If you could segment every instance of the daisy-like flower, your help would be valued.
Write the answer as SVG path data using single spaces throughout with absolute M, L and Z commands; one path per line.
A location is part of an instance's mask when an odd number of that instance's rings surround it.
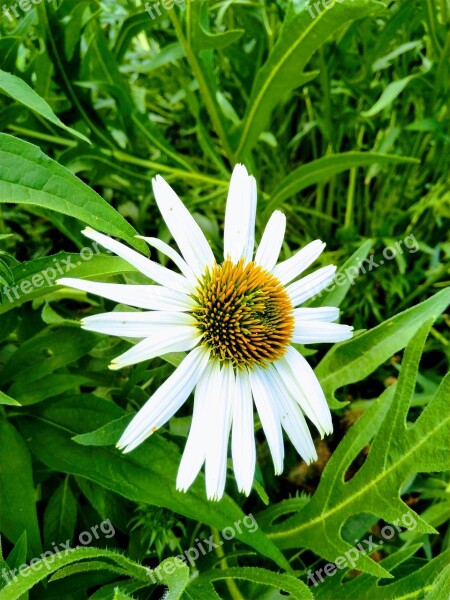
M 272 455 L 276 474 L 282 473 L 284 454 L 283 429 L 307 464 L 317 459 L 317 455 L 305 416 L 314 424 L 322 437 L 332 432 L 331 415 L 320 385 L 312 369 L 291 343 L 341 342 L 352 337 L 352 327 L 335 323 L 340 311 L 335 307 L 296 308 L 332 283 L 336 267 L 326 266 L 302 278 L 297 278 L 322 254 L 325 244 L 317 239 L 286 260 L 277 264 L 285 233 L 286 217 L 276 210 L 268 222 L 256 252 L 254 238 L 257 197 L 255 180 L 242 165 L 237 165 L 232 175 L 226 207 L 223 262 L 217 262 L 203 232 L 171 187 L 158 175 L 152 182 L 158 207 L 178 247 L 179 252 L 157 238 L 144 238 L 149 245 L 166 255 L 181 272 L 176 273 L 103 234 L 88 228 L 83 234 L 127 261 L 157 285 L 129 285 L 93 282 L 70 278 L 61 279 L 58 283 L 143 310 L 139 312 L 112 312 L 84 318 L 81 325 L 87 330 L 141 340 L 129 350 L 114 360 L 109 368 L 118 369 L 172 352 L 188 352 L 180 365 L 150 398 L 129 424 L 118 443 L 120 449 L 129 453 L 167 422 L 195 390 L 192 423 L 177 477 L 177 490 L 187 491 L 204 465 L 207 495 L 210 500 L 219 500 L 224 493 L 230 432 L 233 466 L 239 490 L 248 495 L 252 488 L 256 460 L 253 409 L 254 402 Z

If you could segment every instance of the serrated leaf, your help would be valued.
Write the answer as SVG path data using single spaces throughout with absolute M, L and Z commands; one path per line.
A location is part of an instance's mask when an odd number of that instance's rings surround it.
M 211 571 L 204 573 L 192 581 L 187 590 L 191 597 L 209 599 L 220 598 L 214 588 L 211 582 L 229 579 L 239 579 L 271 587 L 284 592 L 283 597 L 290 598 L 293 600 L 312 600 L 313 596 L 311 592 L 305 584 L 292 575 L 276 573 L 262 568 L 252 567 L 237 567 L 221 570 L 215 569 Z
M 291 3 L 277 42 L 266 62 L 255 79 L 247 109 L 242 126 L 238 133 L 238 142 L 235 152 L 235 157 L 240 160 L 251 150 L 266 127 L 273 109 L 283 96 L 297 87 L 306 83 L 304 70 L 315 51 L 319 49 L 330 36 L 337 32 L 342 25 L 361 18 L 378 13 L 384 8 L 382 4 L 373 0 L 350 0 L 345 2 L 335 2 L 313 19 L 308 9 L 309 3 L 303 2 L 297 8 L 295 3 Z
M 0 591 L 0 600 L 19 600 L 23 594 L 30 590 L 38 583 L 59 570 L 80 561 L 97 561 L 97 567 L 104 561 L 110 569 L 124 573 L 142 583 L 144 587 L 152 584 L 152 570 L 140 565 L 118 553 L 104 549 L 88 548 L 78 548 L 54 554 L 44 560 L 36 561 L 32 568 L 19 575 Z M 161 569 L 158 580 L 167 585 L 173 594 L 167 598 L 178 600 L 181 580 L 188 579 L 189 568 L 180 561 L 181 565 L 177 565 L 176 573 L 169 574 L 163 569 Z M 90 570 L 88 565 L 85 570 Z M 174 561 L 179 559 L 168 559 Z
M 326 395 L 330 402 L 334 401 L 334 392 L 342 386 L 362 380 L 398 351 L 405 347 L 423 323 L 429 319 L 435 320 L 448 306 L 450 302 L 450 289 L 445 289 L 420 304 L 409 309 L 382 323 L 376 327 L 348 341 L 333 347 L 316 368 L 316 372 Z
M 342 538 L 341 526 L 351 517 L 361 512 L 370 513 L 389 523 L 403 524 L 404 529 L 408 526 L 404 515 L 408 516 L 409 527 L 423 532 L 434 533 L 434 529 L 409 508 L 400 498 L 399 489 L 410 474 L 418 472 L 435 472 L 448 469 L 449 465 L 445 450 L 450 434 L 450 415 L 448 411 L 448 398 L 450 394 L 450 374 L 445 377 L 434 397 L 414 424 L 405 422 L 414 391 L 418 365 L 431 322 L 427 322 L 409 343 L 405 352 L 400 376 L 394 394 L 391 387 L 375 402 L 347 433 L 325 468 L 317 491 L 305 508 L 282 524 L 273 528 L 270 538 L 281 548 L 292 548 L 305 547 L 333 562 L 339 556 L 347 555 L 347 564 L 379 577 L 389 577 L 389 573 L 382 567 Z M 345 474 L 352 461 L 370 441 L 374 436 L 367 459 L 350 481 L 345 481 Z M 353 552 L 353 561 L 350 560 L 349 552 Z
M 448 596 L 450 568 L 448 561 L 450 560 L 450 551 L 447 550 L 420 568 L 416 568 L 408 575 L 398 577 L 396 581 L 385 582 L 380 586 L 379 581 L 371 576 L 364 574 L 342 584 L 345 571 L 338 572 L 333 578 L 328 577 L 322 585 L 318 580 L 317 585 L 313 587 L 315 600 L 327 600 L 331 598 L 345 598 L 345 600 L 370 600 L 377 599 L 382 589 L 382 600 L 415 600 L 421 598 L 425 600 L 447 600 Z M 381 565 L 390 572 L 409 557 L 413 556 L 421 546 L 419 545 L 403 548 L 381 561 Z

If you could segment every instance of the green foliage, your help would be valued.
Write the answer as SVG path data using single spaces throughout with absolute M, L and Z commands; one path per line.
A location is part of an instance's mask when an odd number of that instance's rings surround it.
M 280 599 L 445 600 L 449 590 L 448 521 L 450 513 L 448 470 L 449 375 L 449 173 L 450 11 L 448 0 L 345 0 L 311 4 L 306 0 L 160 3 L 151 16 L 142 0 L 56 0 L 22 4 L 7 0 L 0 11 L 0 568 L 0 600 L 65 598 L 103 600 L 132 598 L 266 600 Z M 341 322 L 355 325 L 356 337 L 330 349 L 324 345 L 300 348 L 314 367 L 333 412 L 335 435 L 316 442 L 320 459 L 309 468 L 286 443 L 286 472 L 277 479 L 256 419 L 258 466 L 253 491 L 247 500 L 237 492 L 230 467 L 225 496 L 220 503 L 207 502 L 202 475 L 186 495 L 175 491 L 176 473 L 191 421 L 191 401 L 169 423 L 132 453 L 123 455 L 114 446 L 131 417 L 183 359 L 176 353 L 117 372 L 107 371 L 110 360 L 129 347 L 129 340 L 88 333 L 77 326 L 81 318 L 115 308 L 112 302 L 56 285 L 60 276 L 136 285 L 148 283 L 133 267 L 89 243 L 80 232 L 87 225 L 149 253 L 139 234 L 172 241 L 155 205 L 150 178 L 161 173 L 179 192 L 219 256 L 222 249 L 223 214 L 229 177 L 235 162 L 244 162 L 258 181 L 257 241 L 273 209 L 282 209 L 289 219 L 283 259 L 314 238 L 327 242 L 322 264 L 338 264 L 338 284 L 310 302 L 311 306 L 341 306 Z M 354 558 L 325 576 L 330 564 L 349 554 Z M 248 516 L 259 526 L 235 528 Z M 235 527 L 234 539 L 220 537 L 229 527 Z M 166 265 L 167 259 L 154 250 L 152 258 Z M 395 530 L 391 539 L 381 535 L 386 526 Z M 83 533 L 93 538 L 83 547 Z

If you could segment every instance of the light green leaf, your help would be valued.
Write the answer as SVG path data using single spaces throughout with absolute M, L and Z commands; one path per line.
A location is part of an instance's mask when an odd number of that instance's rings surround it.
M 0 391 L 0 405 L 20 406 L 20 403 L 14 399 L 4 393 Z
M 382 4 L 373 0 L 347 0 L 343 2 L 334 2 L 314 18 L 308 9 L 309 2 L 290 3 L 283 27 L 276 44 L 263 67 L 256 76 L 245 116 L 237 137 L 238 143 L 234 153 L 236 160 L 242 160 L 253 147 L 269 122 L 273 108 L 288 92 L 302 85 L 313 77 L 303 72 L 314 52 L 320 48 L 330 36 L 334 34 L 345 24 L 355 20 L 374 15 L 384 9 Z
M 401 156 L 377 153 L 375 152 L 359 152 L 353 151 L 349 152 L 328 156 L 309 162 L 308 164 L 302 165 L 290 173 L 274 191 L 266 210 L 271 211 L 279 207 L 282 202 L 310 186 L 317 183 L 323 183 L 335 175 L 356 167 L 369 166 L 373 164 L 385 164 L 420 163 L 417 159 Z
M 376 327 L 348 341 L 333 347 L 316 368 L 316 372 L 326 395 L 331 403 L 334 399 L 334 392 L 339 388 L 345 385 L 361 381 L 397 352 L 406 346 L 416 333 L 422 324 L 429 319 L 435 320 L 448 306 L 450 302 L 450 289 L 445 289 L 420 304 L 409 309 L 382 323 Z
M 52 123 L 62 128 L 90 145 L 90 140 L 74 129 L 65 125 L 56 115 L 46 101 L 41 97 L 24 81 L 20 78 L 4 71 L 0 69 L 0 91 L 7 95 L 16 101 L 26 106 Z
M 152 575 L 155 580 L 168 586 L 170 595 L 166 597 L 171 600 L 178 600 L 187 583 L 189 576 L 189 568 L 178 559 L 166 559 L 161 566 L 169 560 L 176 565 L 175 573 L 169 573 L 163 568 L 157 572 L 140 565 L 120 554 L 106 549 L 86 548 L 79 548 L 54 554 L 44 560 L 36 561 L 33 566 L 13 580 L 0 591 L 0 600 L 19 600 L 21 596 L 30 590 L 38 583 L 59 570 L 80 561 L 88 561 L 79 563 L 74 572 L 82 572 L 85 564 L 84 570 L 89 572 L 92 559 L 96 568 L 103 566 L 105 569 L 127 575 L 141 582 L 143 587 L 152 585 Z M 66 571 L 66 575 L 71 574 Z
M 327 600 L 331 598 L 345 598 L 345 600 L 376 600 L 382 588 L 383 600 L 440 600 L 447 600 L 450 581 L 450 551 L 446 550 L 440 555 L 428 562 L 422 561 L 422 565 L 416 565 L 412 572 L 403 575 L 397 571 L 396 580 L 388 582 L 384 581 L 381 587 L 379 580 L 367 574 L 363 574 L 344 583 L 342 581 L 346 573 L 345 569 L 328 578 L 322 583 L 316 578 L 317 586 L 313 587 L 315 600 Z M 390 572 L 414 555 L 421 547 L 420 543 L 413 546 L 407 546 L 383 559 L 381 563 L 382 567 Z
M 148 252 L 142 241 L 136 239 L 137 232 L 120 214 L 95 192 L 69 171 L 47 156 L 36 146 L 7 134 L 0 133 L 0 203 L 30 204 L 46 208 L 77 219 L 95 229 L 123 239 L 138 249 Z
M 342 524 L 359 513 L 370 513 L 396 527 L 410 528 L 426 533 L 435 533 L 434 529 L 400 499 L 400 489 L 406 479 L 412 474 L 418 472 L 437 472 L 448 469 L 448 460 L 444 451 L 450 435 L 450 415 L 447 409 L 450 392 L 450 375 L 444 378 L 434 397 L 414 424 L 407 423 L 406 419 L 414 391 L 419 362 L 431 321 L 415 335 L 406 349 L 397 386 L 391 386 L 365 413 L 348 432 L 327 464 L 316 493 L 304 508 L 281 524 L 274 527 L 269 537 L 282 548 L 308 548 L 317 554 L 333 562 L 340 556 L 347 556 L 346 569 L 356 568 L 379 577 L 390 577 L 388 571 L 342 538 Z M 368 445 L 373 436 L 368 458 L 349 482 L 345 480 L 345 475 L 352 462 L 363 448 Z
M 211 571 L 204 573 L 192 581 L 187 590 L 191 597 L 208 599 L 219 598 L 212 584 L 213 581 L 225 580 L 229 578 L 239 580 L 239 579 L 271 587 L 279 591 L 288 592 L 282 597 L 291 598 L 297 600 L 313 600 L 313 595 L 306 585 L 292 575 L 276 573 L 262 568 L 252 567 L 235 567 L 222 570 L 215 569 Z
M 361 116 L 368 118 L 375 116 L 390 105 L 403 91 L 412 80 L 418 76 L 415 75 L 411 75 L 404 78 L 390 83 L 383 91 L 380 97 L 374 105 L 369 110 L 361 112 Z
M 339 307 L 346 296 L 351 286 L 353 286 L 357 277 L 360 272 L 359 267 L 366 258 L 373 246 L 373 240 L 366 240 L 361 245 L 343 265 L 338 270 L 334 279 L 331 290 L 323 294 L 316 300 L 311 303 L 311 306 L 332 306 Z
M 0 306 L 0 314 L 5 313 L 28 301 L 45 296 L 63 288 L 55 283 L 61 277 L 88 278 L 94 280 L 110 275 L 118 275 L 136 272 L 135 268 L 120 258 L 100 254 L 92 256 L 89 260 L 83 260 L 79 254 L 61 252 L 55 255 L 36 259 L 22 263 L 12 269 L 12 276 L 15 283 L 9 287 L 4 286 L 2 290 L 3 296 Z

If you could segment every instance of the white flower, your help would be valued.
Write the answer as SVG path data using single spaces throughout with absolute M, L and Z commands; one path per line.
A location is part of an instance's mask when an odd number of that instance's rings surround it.
M 226 207 L 224 239 L 224 262 L 217 263 L 203 232 L 170 186 L 158 175 L 153 181 L 156 203 L 181 253 L 156 238 L 143 238 L 152 246 L 168 256 L 181 272 L 175 273 L 122 244 L 91 229 L 85 229 L 84 234 L 130 263 L 157 285 L 125 285 L 64 278 L 59 283 L 144 310 L 140 312 L 113 312 L 85 318 L 81 325 L 86 329 L 106 334 L 141 339 L 132 348 L 114 360 L 110 368 L 117 369 L 172 352 L 189 352 L 176 370 L 149 399 L 127 427 L 117 446 L 129 453 L 168 421 L 195 390 L 192 423 L 177 477 L 177 489 L 187 491 L 205 463 L 207 497 L 217 501 L 224 493 L 230 432 L 233 466 L 239 490 L 248 495 L 251 491 L 255 467 L 254 402 L 271 451 L 276 473 L 282 473 L 284 453 L 283 428 L 306 463 L 316 460 L 317 455 L 305 416 L 315 425 L 322 437 L 332 432 L 331 415 L 320 385 L 311 367 L 291 343 L 339 342 L 352 337 L 352 327 L 335 323 L 340 313 L 335 307 L 296 308 L 329 285 L 335 274 L 335 266 L 327 266 L 301 279 L 297 279 L 320 255 L 326 245 L 319 241 L 312 242 L 285 261 L 277 264 L 285 233 L 286 217 L 277 210 L 272 215 L 254 255 L 254 237 L 256 206 L 256 182 L 242 165 L 237 165 L 232 176 Z

